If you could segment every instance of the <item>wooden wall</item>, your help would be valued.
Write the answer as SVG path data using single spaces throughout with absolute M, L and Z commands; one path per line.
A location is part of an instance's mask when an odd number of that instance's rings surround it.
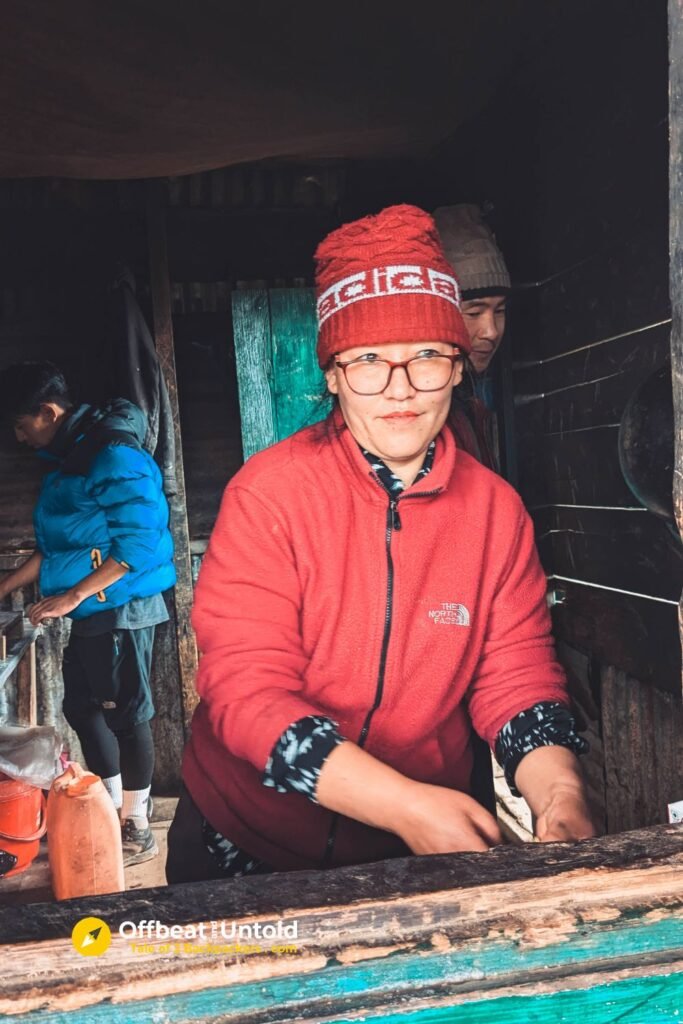
M 482 116 L 459 132 L 441 152 L 441 190 L 454 186 L 466 198 L 493 201 L 499 238 L 520 291 L 513 298 L 509 338 L 515 406 L 514 424 L 519 487 L 533 516 L 545 569 L 556 578 L 559 602 L 553 610 L 555 629 L 574 693 L 593 738 L 588 772 L 595 799 L 611 830 L 665 821 L 668 801 L 683 798 L 683 722 L 677 606 L 683 581 L 683 545 L 666 524 L 641 508 L 621 476 L 617 446 L 618 423 L 631 392 L 669 356 L 667 39 L 666 2 L 646 5 L 571 5 L 534 57 L 522 66 Z M 471 160 L 463 170 L 463 153 Z

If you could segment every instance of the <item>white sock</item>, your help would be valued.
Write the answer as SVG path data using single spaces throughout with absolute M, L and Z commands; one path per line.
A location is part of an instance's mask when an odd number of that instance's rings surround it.
M 149 786 L 142 790 L 133 791 L 123 790 L 123 796 L 121 812 L 121 820 L 124 821 L 130 818 L 134 818 L 136 828 L 145 828 L 149 827 L 149 822 L 147 816 L 147 805 L 151 787 Z
M 116 810 L 120 811 L 123 801 L 122 778 L 120 774 L 109 778 L 103 778 L 102 781 L 110 796 Z

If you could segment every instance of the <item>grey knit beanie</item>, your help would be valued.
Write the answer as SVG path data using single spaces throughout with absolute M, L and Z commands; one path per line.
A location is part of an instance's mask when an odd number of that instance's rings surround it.
M 468 293 L 487 294 L 507 293 L 511 286 L 510 277 L 502 254 L 489 227 L 484 221 L 480 208 L 472 203 L 437 208 L 433 214 L 446 258 L 454 268 L 464 300 L 473 297 Z

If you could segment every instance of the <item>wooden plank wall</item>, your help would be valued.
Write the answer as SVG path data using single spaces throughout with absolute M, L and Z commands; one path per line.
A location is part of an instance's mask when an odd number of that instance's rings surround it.
M 485 113 L 441 149 L 441 196 L 451 189 L 467 200 L 492 200 L 499 239 L 520 289 L 511 304 L 510 328 L 519 486 L 534 519 L 545 569 L 556 576 L 560 601 L 553 610 L 555 628 L 576 699 L 587 713 L 593 745 L 588 771 L 593 790 L 610 829 L 666 821 L 666 801 L 683 798 L 683 722 L 677 606 L 683 582 L 683 548 L 675 533 L 640 506 L 622 479 L 618 461 L 617 436 L 620 417 L 632 390 L 669 357 L 667 39 L 666 2 L 627 6 L 610 1 L 597 6 L 580 2 L 565 10 L 537 53 L 509 80 Z M 463 169 L 465 148 L 471 163 Z

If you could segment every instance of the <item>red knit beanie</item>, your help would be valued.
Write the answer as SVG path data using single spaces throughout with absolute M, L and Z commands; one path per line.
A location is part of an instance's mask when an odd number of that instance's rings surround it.
M 451 266 L 445 258 L 433 219 L 429 214 L 412 205 L 397 205 L 343 226 L 330 233 L 320 244 L 315 252 L 318 326 L 319 330 L 317 351 L 320 367 L 325 368 L 334 354 L 355 347 L 393 343 L 438 341 L 452 343 L 469 353 L 471 344 L 460 310 L 460 291 Z

